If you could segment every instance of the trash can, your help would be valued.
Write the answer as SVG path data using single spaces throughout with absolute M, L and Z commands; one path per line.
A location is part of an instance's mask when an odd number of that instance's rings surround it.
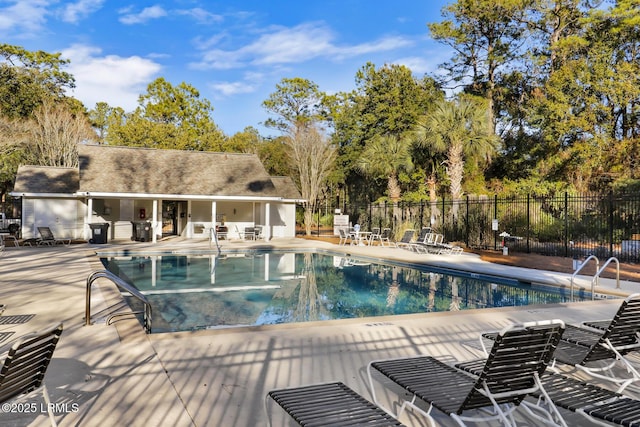
M 136 241 L 146 242 L 151 240 L 151 226 L 150 222 L 146 221 L 132 221 L 133 228 L 132 231 L 132 235 L 131 240 Z
M 91 229 L 91 237 L 89 241 L 91 243 L 102 244 L 106 244 L 108 237 L 107 237 L 109 225 L 108 223 L 90 223 L 89 225 Z

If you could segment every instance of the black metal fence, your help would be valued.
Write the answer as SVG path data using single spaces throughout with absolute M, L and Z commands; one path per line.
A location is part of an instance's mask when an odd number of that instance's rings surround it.
M 512 251 L 534 253 L 557 256 L 582 258 L 592 254 L 604 258 L 615 256 L 622 262 L 640 262 L 640 195 L 635 194 L 619 195 L 570 195 L 565 193 L 559 196 L 548 197 L 530 196 L 501 198 L 497 197 L 469 197 L 456 201 L 441 199 L 436 202 L 410 203 L 406 202 L 369 204 L 360 206 L 347 204 L 339 207 L 343 214 L 349 215 L 351 224 L 359 223 L 365 229 L 373 227 L 390 227 L 397 236 L 406 228 L 419 228 L 429 226 L 444 235 L 447 241 L 460 243 L 474 249 L 500 249 L 505 245 Z M 327 212 L 334 212 L 334 208 L 325 207 Z

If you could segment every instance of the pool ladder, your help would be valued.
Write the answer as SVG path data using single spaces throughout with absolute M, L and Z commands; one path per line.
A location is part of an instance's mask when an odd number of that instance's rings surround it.
M 218 251 L 218 255 L 222 254 L 221 253 L 221 247 L 219 243 L 217 232 L 214 226 L 210 230 L 211 236 L 209 240 L 209 242 L 210 248 L 212 243 L 215 243 L 216 246 Z
M 107 324 L 115 317 L 122 316 L 133 315 L 141 313 L 143 314 L 143 325 L 146 333 L 151 333 L 152 313 L 151 305 L 145 295 L 140 292 L 140 291 L 109 271 L 105 270 L 93 271 L 88 277 L 86 284 L 85 326 L 91 325 L 91 291 L 92 285 L 98 278 L 106 278 L 112 282 L 121 289 L 129 292 L 132 296 L 141 301 L 144 305 L 144 310 L 142 311 L 128 313 L 115 313 L 108 317 Z
M 591 282 L 591 292 L 592 300 L 596 299 L 595 298 L 595 287 L 599 285 L 599 278 L 601 274 L 608 265 L 612 262 L 616 262 L 616 289 L 620 289 L 620 264 L 618 259 L 614 257 L 610 257 L 604 264 L 602 267 L 599 267 L 599 259 L 595 255 L 591 255 L 586 258 L 574 272 L 571 277 L 571 302 L 574 298 L 574 280 L 577 275 L 590 260 L 594 260 L 596 264 L 596 272 Z

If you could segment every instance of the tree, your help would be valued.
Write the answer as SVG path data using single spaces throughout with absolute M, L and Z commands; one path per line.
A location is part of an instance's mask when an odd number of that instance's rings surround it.
M 383 177 L 387 182 L 388 195 L 392 202 L 396 203 L 401 198 L 401 188 L 399 184 L 398 175 L 401 170 L 410 171 L 413 167 L 409 140 L 393 135 L 376 136 L 367 146 L 363 152 L 358 162 L 358 166 L 361 171 L 376 178 Z
M 279 130 L 284 133 L 283 141 L 288 150 L 288 157 L 291 163 L 291 168 L 295 170 L 296 182 L 300 189 L 303 198 L 307 201 L 305 207 L 304 218 L 306 233 L 310 235 L 313 222 L 313 215 L 315 211 L 319 196 L 325 188 L 328 175 L 334 165 L 336 150 L 330 139 L 324 134 L 320 124 L 326 116 L 323 100 L 325 95 L 320 92 L 316 84 L 308 80 L 300 78 L 290 79 L 286 78 L 276 85 L 276 89 L 262 105 L 267 111 L 276 116 L 267 120 L 265 125 Z
M 32 156 L 28 149 L 28 145 L 30 141 L 28 129 L 28 122 L 24 120 L 12 119 L 0 115 L 0 199 L 4 200 L 5 195 L 13 188 L 13 184 L 18 168 L 20 164 L 31 163 Z
M 468 92 L 485 97 L 488 102 L 489 112 L 487 119 L 495 130 L 495 120 L 494 115 L 497 79 L 501 68 L 505 68 L 520 59 L 522 54 L 520 48 L 525 31 L 526 0 L 459 0 L 444 7 L 443 14 L 446 18 L 443 22 L 429 24 L 430 33 L 433 38 L 452 47 L 456 52 L 450 63 L 443 64 L 452 81 L 465 85 Z
M 74 77 L 61 69 L 70 62 L 62 58 L 60 53 L 51 54 L 43 51 L 28 51 L 19 46 L 4 44 L 0 44 L 0 114 L 10 118 L 28 118 L 39 105 L 46 99 L 64 99 L 66 90 L 75 87 Z
M 340 93 L 326 98 L 335 131 L 333 138 L 340 151 L 338 160 L 339 170 L 335 180 L 344 184 L 352 201 L 363 202 L 368 199 L 375 199 L 386 188 L 386 180 L 378 187 L 377 182 L 363 179 L 362 170 L 358 165 L 361 156 L 367 145 L 382 137 L 393 136 L 402 140 L 404 134 L 412 129 L 419 117 L 427 112 L 435 102 L 444 96 L 434 79 L 426 77 L 422 79 L 415 78 L 410 69 L 401 65 L 385 65 L 378 68 L 373 63 L 366 63 L 356 74 L 356 90 L 346 93 Z
M 292 127 L 296 128 L 305 126 L 309 123 L 317 123 L 323 121 L 326 116 L 325 109 L 322 102 L 325 95 L 319 91 L 318 85 L 309 80 L 301 78 L 283 78 L 280 83 L 276 85 L 276 91 L 270 94 L 269 98 L 262 103 L 263 108 L 275 116 L 266 120 L 265 126 L 276 129 L 284 133 L 290 132 Z
M 429 114 L 421 118 L 414 131 L 415 142 L 421 147 L 445 153 L 446 157 L 447 175 L 450 182 L 450 194 L 454 201 L 461 199 L 463 192 L 462 185 L 466 162 L 476 159 L 489 159 L 496 150 L 496 137 L 486 119 L 488 108 L 477 102 L 473 102 L 466 97 L 461 97 L 456 101 L 442 101 L 436 104 L 435 109 Z
M 104 143 L 109 126 L 109 120 L 113 110 L 106 102 L 98 102 L 93 110 L 90 110 L 88 116 L 91 124 L 97 133 L 99 143 Z
M 317 202 L 335 160 L 336 152 L 335 148 L 328 137 L 322 134 L 316 126 L 310 124 L 296 128 L 292 128 L 285 141 L 289 151 L 289 155 L 297 173 L 298 181 L 303 199 L 307 200 L 304 213 L 305 230 L 307 235 L 311 235 L 311 228 L 313 224 L 313 215 L 317 207 Z
M 73 114 L 64 104 L 45 101 L 35 112 L 29 131 L 34 146 L 32 151 L 37 164 L 47 166 L 70 167 L 78 167 L 77 145 L 81 143 L 85 143 L 95 139 L 96 135 L 85 116 L 81 114 Z
M 147 147 L 154 148 L 167 148 L 204 151 L 219 149 L 224 140 L 224 135 L 215 124 L 212 118 L 213 108 L 208 100 L 200 98 L 199 92 L 192 86 L 183 82 L 177 86 L 173 86 L 163 78 L 158 78 L 147 87 L 147 93 L 140 95 L 138 101 L 139 105 L 134 112 L 122 115 L 120 111 L 111 111 L 115 116 L 108 120 L 109 124 L 106 140 L 109 144 Z M 96 115 L 100 116 L 96 109 Z

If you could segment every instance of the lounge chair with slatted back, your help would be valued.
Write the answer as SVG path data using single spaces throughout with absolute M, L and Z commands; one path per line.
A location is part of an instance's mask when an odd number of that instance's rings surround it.
M 522 405 L 541 416 L 545 413 L 548 421 L 557 424 L 557 420 L 553 420 L 550 408 L 560 407 L 585 416 L 591 423 L 602 424 L 594 419 L 607 421 L 604 425 L 614 425 L 629 426 L 640 425 L 640 401 L 611 390 L 600 387 L 595 384 L 547 370 L 541 377 L 541 381 L 545 395 L 539 390 L 530 393 L 537 401 L 523 401 Z M 477 375 L 484 366 L 483 359 L 456 364 L 456 367 Z
M 13 344 L 6 357 L 0 370 L 0 403 L 3 403 L 29 396 L 36 391 L 41 391 L 45 401 L 51 424 L 55 426 L 57 425 L 53 414 L 49 396 L 44 381 L 44 377 L 63 329 L 63 325 L 59 324 L 44 331 L 25 335 Z
M 582 415 L 593 422 L 593 418 L 608 422 L 604 425 L 636 426 L 640 425 L 640 401 L 610 390 L 598 386 L 594 384 L 563 375 L 550 373 L 543 375 L 542 382 L 544 389 L 555 406 L 563 408 Z
M 379 240 L 380 242 L 380 246 L 386 246 L 390 247 L 394 245 L 391 241 L 391 229 L 389 228 L 383 228 L 381 232 Z
M 405 230 L 402 237 L 399 241 L 394 244 L 398 248 L 412 249 L 411 246 L 412 245 L 415 234 L 415 230 L 411 229 L 406 229 L 408 230 Z
M 38 245 L 51 245 L 62 244 L 71 245 L 71 238 L 56 238 L 52 232 L 49 227 L 37 227 L 38 231 L 42 238 L 38 240 Z
M 634 294 L 626 297 L 616 313 L 603 330 L 588 329 L 584 327 L 568 325 L 555 356 L 557 361 L 570 365 L 595 377 L 615 383 L 619 386 L 618 391 L 621 391 L 640 380 L 640 373 L 637 366 L 625 357 L 628 353 L 640 350 L 640 294 Z M 624 370 L 614 369 L 616 366 L 625 368 Z M 629 374 L 621 377 L 623 371 Z M 601 322 L 593 323 L 602 325 Z
M 268 409 L 268 398 L 272 399 L 281 407 L 301 426 L 369 426 L 373 427 L 402 426 L 400 422 L 341 382 L 332 382 L 270 391 L 265 398 L 265 410 L 271 426 L 271 419 Z
M 412 398 L 404 401 L 397 414 L 398 418 L 407 407 L 424 415 L 431 425 L 436 425 L 431 413 L 434 407 L 447 414 L 461 425 L 465 425 L 465 421 L 501 420 L 505 425 L 514 425 L 513 412 L 527 395 L 539 390 L 544 393 L 540 378 L 549 364 L 564 329 L 564 324 L 560 319 L 551 321 L 533 322 L 508 327 L 499 332 L 490 351 L 477 376 L 473 375 L 430 356 L 425 356 L 375 361 L 369 363 L 367 371 L 374 403 L 382 407 L 374 388 L 373 371 L 394 382 L 410 394 Z M 426 412 L 413 403 L 418 398 L 430 405 Z M 483 409 L 494 411 L 479 411 Z

